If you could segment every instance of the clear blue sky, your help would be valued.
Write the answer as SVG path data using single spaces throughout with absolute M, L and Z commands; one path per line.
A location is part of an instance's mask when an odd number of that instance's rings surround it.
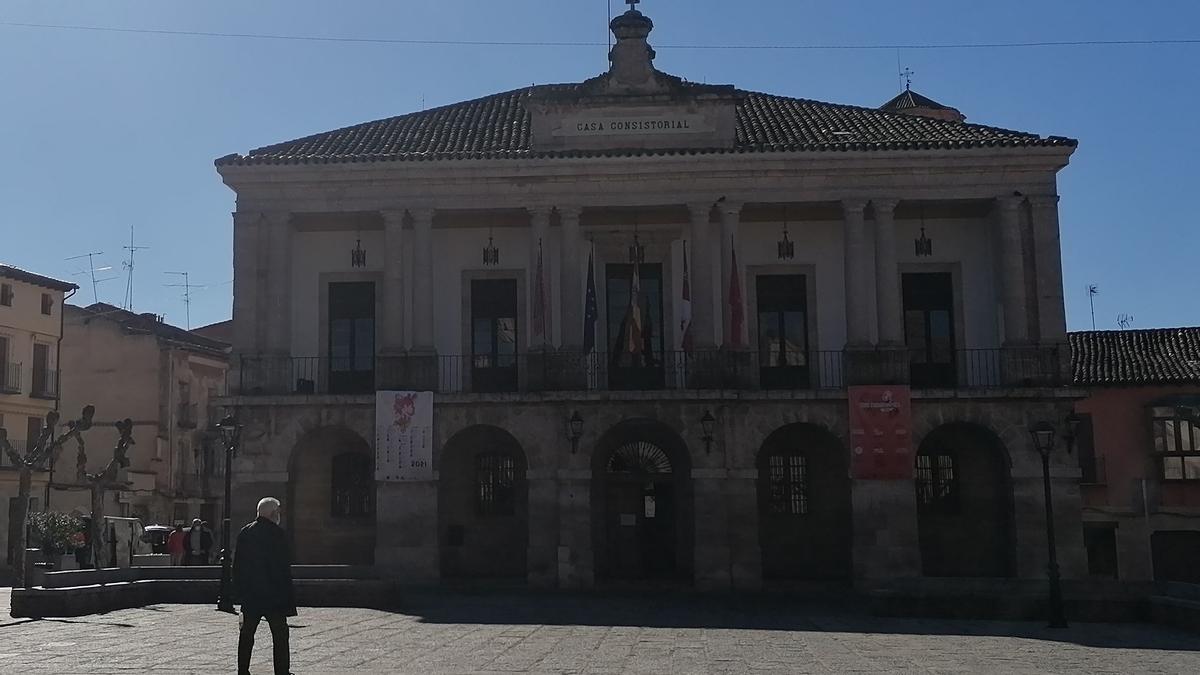
M 231 192 L 221 184 L 211 162 L 218 156 L 308 134 L 536 83 L 577 81 L 606 69 L 606 47 L 460 47 L 297 42 L 0 27 L 0 150 L 0 260 L 81 283 L 80 301 L 91 302 L 91 289 L 68 256 L 99 250 L 121 278 L 101 284 L 100 299 L 120 304 L 126 288 L 120 261 L 132 224 L 149 250 L 138 254 L 134 309 L 162 313 L 175 324 L 185 322 L 181 291 L 166 271 L 187 270 L 193 282 L 208 286 L 193 293 L 193 326 L 229 318 L 231 302 Z M 1065 276 L 1070 328 L 1090 327 L 1086 284 L 1097 283 L 1096 325 L 1114 329 L 1118 313 L 1133 314 L 1136 327 L 1200 324 L 1199 126 L 1200 45 L 901 51 L 902 62 L 916 71 L 913 89 L 962 110 L 970 121 L 1080 139 L 1080 148 L 1060 178 Z M 872 44 L 1200 38 L 1200 3 L 1188 0 L 1135 3 L 1118 0 L 1012 0 L 1001 4 L 956 0 L 825 2 L 799 0 L 645 0 L 641 8 L 656 21 L 654 44 Z M 606 0 L 475 0 L 318 2 L 314 0 L 62 0 L 5 0 L 0 21 L 197 31 L 389 38 L 597 42 L 605 40 Z M 898 92 L 896 51 L 703 51 L 659 48 L 658 67 L 689 79 L 834 102 L 877 106 Z

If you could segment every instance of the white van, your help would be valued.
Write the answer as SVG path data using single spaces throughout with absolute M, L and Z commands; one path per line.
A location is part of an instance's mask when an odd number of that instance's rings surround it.
M 143 541 L 144 527 L 139 519 L 110 516 L 105 516 L 100 549 L 100 567 L 131 567 L 134 556 L 151 553 L 151 546 Z

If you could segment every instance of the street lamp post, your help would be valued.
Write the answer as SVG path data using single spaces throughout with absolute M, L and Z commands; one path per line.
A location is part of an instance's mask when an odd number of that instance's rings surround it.
M 234 416 L 228 415 L 217 423 L 216 427 L 225 451 L 225 475 L 223 511 L 221 562 L 221 576 L 217 609 L 222 612 L 235 613 L 231 590 L 231 570 L 230 547 L 231 513 L 230 507 L 231 489 L 232 459 L 238 448 L 241 428 Z
M 1066 628 L 1067 624 L 1064 610 L 1060 576 L 1057 558 L 1049 463 L 1050 454 L 1053 450 L 1056 433 L 1054 426 L 1047 422 L 1040 422 L 1030 429 L 1034 444 L 1041 457 L 1043 474 L 1048 554 L 1048 564 L 1047 569 L 1049 585 L 1049 628 Z

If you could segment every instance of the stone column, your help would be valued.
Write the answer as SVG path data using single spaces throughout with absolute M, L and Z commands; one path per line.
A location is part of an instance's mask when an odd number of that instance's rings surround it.
M 869 254 L 864 217 L 865 200 L 851 199 L 842 202 L 845 237 L 844 241 L 847 348 L 863 348 L 871 346 L 869 331 L 869 316 L 871 291 L 868 274 Z
M 999 262 L 1001 279 L 1005 345 L 1022 345 L 1028 343 L 1028 335 L 1024 270 L 1024 261 L 1020 223 L 1020 211 L 1021 197 L 1005 196 L 997 198 L 996 203 L 1000 250 Z
M 894 211 L 898 200 L 876 200 L 871 201 L 874 217 L 875 231 L 876 295 L 879 342 L 881 346 L 898 347 L 904 345 L 901 287 L 897 260 Z
M 712 208 L 711 202 L 689 203 L 691 239 L 688 246 L 691 301 L 691 335 L 695 351 L 711 350 L 715 345 L 715 333 L 713 321 L 713 306 L 712 249 L 710 219 Z
M 579 352 L 583 345 L 583 282 L 584 266 L 580 261 L 581 235 L 580 224 L 581 208 L 577 206 L 559 206 L 558 210 L 561 224 L 560 294 L 561 298 L 561 345 L 566 352 Z
M 1027 197 L 1030 204 L 1034 238 L 1036 269 L 1037 304 L 1040 332 L 1040 342 L 1052 345 L 1066 343 L 1066 332 L 1058 204 L 1060 198 L 1056 195 L 1035 195 Z
M 539 207 L 528 209 L 530 216 L 530 229 L 528 278 L 529 346 L 534 349 L 542 349 L 552 345 L 552 321 L 550 311 L 552 304 L 551 280 L 549 274 L 549 259 L 551 252 L 548 247 L 548 232 L 552 207 Z M 534 317 L 537 298 L 537 281 L 539 247 L 542 257 L 542 278 L 544 298 L 544 332 L 540 337 L 537 333 L 538 329 L 535 325 Z
M 721 289 L 722 308 L 721 313 L 723 322 L 722 326 L 723 344 L 728 348 L 736 342 L 744 342 L 741 336 L 731 335 L 732 321 L 732 310 L 730 294 L 730 281 L 734 273 L 733 262 L 733 254 L 740 221 L 742 203 L 725 201 L 718 204 L 721 221 L 721 278 L 718 282 Z M 746 288 L 741 288 L 743 303 L 745 302 Z
M 422 353 L 436 353 L 434 322 L 433 273 L 433 248 L 432 227 L 435 210 L 430 208 L 409 210 L 413 221 L 414 229 L 413 294 L 413 350 Z
M 404 293 L 402 251 L 403 239 L 404 211 L 382 211 L 385 233 L 383 260 L 384 281 L 381 295 L 383 304 L 381 356 L 395 356 L 404 353 Z

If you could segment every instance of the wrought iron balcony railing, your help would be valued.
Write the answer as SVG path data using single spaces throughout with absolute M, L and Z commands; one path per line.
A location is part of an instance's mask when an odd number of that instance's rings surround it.
M 1041 348 L 954 350 L 941 354 L 902 349 L 795 352 L 786 354 L 719 350 L 638 355 L 548 351 L 519 354 L 455 355 L 417 355 L 348 359 L 317 357 L 240 357 L 227 388 L 233 395 L 359 395 L 381 390 L 423 390 L 445 394 L 577 391 L 683 391 L 840 390 L 851 384 L 911 384 L 914 389 L 989 389 L 1030 386 L 1056 386 L 1062 383 L 1057 353 Z
M 12 363 L 0 362 L 0 393 L 7 394 L 17 394 L 21 393 L 21 364 L 17 363 Z

